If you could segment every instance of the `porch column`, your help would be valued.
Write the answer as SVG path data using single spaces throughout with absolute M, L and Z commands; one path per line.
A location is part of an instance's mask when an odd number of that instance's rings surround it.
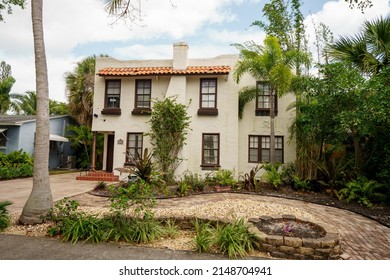
M 95 172 L 96 164 L 96 131 L 93 131 L 93 135 L 92 148 L 91 163 L 90 170 L 91 172 Z

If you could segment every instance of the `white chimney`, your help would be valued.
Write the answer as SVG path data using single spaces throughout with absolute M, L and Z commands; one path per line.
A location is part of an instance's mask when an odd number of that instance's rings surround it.
M 176 70 L 184 70 L 187 68 L 188 64 L 188 51 L 189 47 L 187 43 L 185 42 L 179 42 L 173 44 L 173 69 Z

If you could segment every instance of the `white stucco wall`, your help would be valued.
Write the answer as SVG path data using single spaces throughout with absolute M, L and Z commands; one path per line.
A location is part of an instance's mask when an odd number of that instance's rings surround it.
M 135 93 L 135 79 L 152 79 L 152 98 L 163 98 L 167 96 L 178 96 L 178 101 L 190 106 L 188 112 L 191 117 L 191 130 L 188 135 L 187 144 L 183 150 L 181 156 L 186 159 L 178 168 L 177 174 L 181 174 L 186 170 L 203 174 L 210 172 L 201 169 L 202 133 L 220 133 L 220 168 L 234 170 L 237 176 L 250 171 L 256 164 L 248 163 L 248 135 L 269 135 L 269 117 L 263 117 L 255 116 L 255 100 L 246 105 L 243 119 L 238 119 L 238 93 L 240 88 L 249 85 L 253 85 L 257 82 L 247 74 L 238 86 L 232 76 L 234 66 L 238 58 L 238 55 L 223 55 L 215 58 L 205 59 L 189 59 L 185 62 L 190 66 L 213 66 L 230 65 L 232 69 L 229 75 L 195 76 L 177 76 L 171 77 L 167 76 L 139 77 L 95 77 L 94 112 L 97 116 L 93 120 L 92 130 L 104 133 L 115 133 L 114 158 L 114 168 L 123 166 L 125 159 L 127 132 L 149 132 L 149 116 L 135 116 L 130 113 L 134 109 Z M 275 122 L 276 135 L 284 135 L 284 162 L 294 161 L 295 157 L 295 143 L 289 143 L 288 126 L 294 116 L 294 111 L 286 111 L 287 106 L 294 102 L 294 97 L 291 93 L 278 100 L 278 106 L 279 112 Z M 199 116 L 197 112 L 199 108 L 200 78 L 218 78 L 217 95 L 218 116 Z M 104 107 L 105 79 L 121 79 L 121 98 L 120 103 L 121 115 L 102 115 L 101 112 Z M 173 60 L 121 61 L 110 58 L 98 57 L 96 63 L 96 72 L 100 69 L 108 67 L 142 67 L 173 66 Z M 147 137 L 144 137 L 144 147 L 151 148 Z M 116 142 L 120 139 L 124 140 L 122 146 Z M 103 168 L 105 170 L 105 158 Z

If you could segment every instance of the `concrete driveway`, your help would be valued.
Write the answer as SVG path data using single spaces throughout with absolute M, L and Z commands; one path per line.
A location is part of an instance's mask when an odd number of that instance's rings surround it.
M 76 176 L 78 176 L 79 172 L 72 173 L 53 175 L 50 176 L 50 184 L 54 202 L 60 200 L 66 197 L 71 197 L 92 190 L 96 186 L 97 182 L 89 181 L 80 181 L 76 180 Z M 4 201 L 7 200 L 12 202 L 13 204 L 7 208 L 11 214 L 16 213 L 21 213 L 22 210 L 32 190 L 33 181 L 32 177 L 30 178 L 18 179 L 12 180 L 0 181 L 0 201 Z

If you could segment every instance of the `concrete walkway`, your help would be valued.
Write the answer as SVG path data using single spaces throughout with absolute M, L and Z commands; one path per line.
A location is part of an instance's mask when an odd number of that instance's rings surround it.
M 390 228 L 382 225 L 377 222 L 346 210 L 294 200 L 254 195 L 248 195 L 228 193 L 220 193 L 216 194 L 200 195 L 187 197 L 159 200 L 157 206 L 166 208 L 180 206 L 189 206 L 229 199 L 244 199 L 282 204 L 297 208 L 301 208 L 314 215 L 320 220 L 333 226 L 339 233 L 342 250 L 354 260 L 390 260 Z M 109 244 L 87 244 L 81 245 L 63 244 L 58 240 L 20 236 L 0 235 L 0 259 L 57 259 L 64 255 L 68 259 L 179 259 L 201 259 L 205 257 L 189 252 L 177 252 L 169 250 L 159 250 L 147 248 L 140 249 L 129 246 L 123 246 L 119 251 L 117 245 Z M 95 186 L 97 182 L 78 181 L 74 180 L 78 173 L 51 176 L 51 190 L 55 201 L 87 192 Z M 31 191 L 32 185 L 32 178 L 7 181 L 0 181 L 0 201 L 9 200 L 14 203 L 9 209 L 13 214 L 21 211 Z M 41 253 L 39 248 L 45 248 L 45 254 Z M 139 250 L 145 250 L 142 255 Z
M 71 197 L 91 190 L 95 187 L 97 182 L 85 181 L 78 181 L 74 178 L 79 175 L 79 171 L 75 173 L 71 173 L 54 175 L 50 175 L 50 184 L 53 200 L 56 201 L 63 199 L 65 197 Z M 12 213 L 21 213 L 22 210 L 31 192 L 33 184 L 33 180 L 31 176 L 30 178 L 12 180 L 0 181 L 0 201 L 4 201 L 7 200 L 13 203 L 8 209 L 12 215 Z

